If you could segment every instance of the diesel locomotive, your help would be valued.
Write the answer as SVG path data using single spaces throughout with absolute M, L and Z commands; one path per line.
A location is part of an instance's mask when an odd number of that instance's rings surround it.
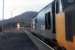
M 36 21 L 34 23 L 35 27 L 34 28 L 38 30 L 42 29 L 40 30 L 45 30 L 52 31 L 48 34 L 53 34 L 56 35 L 54 37 L 56 38 L 54 38 L 57 42 L 57 44 L 61 47 L 65 48 L 67 50 L 75 50 L 75 0 L 55 0 L 48 5 L 42 10 L 41 10 L 33 20 Z M 48 33 L 44 34 L 47 35 L 47 34 Z M 51 37 L 52 35 L 49 36 Z

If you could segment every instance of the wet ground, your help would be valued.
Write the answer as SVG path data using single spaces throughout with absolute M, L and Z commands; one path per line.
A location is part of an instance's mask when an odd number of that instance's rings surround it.
M 0 33 L 0 50 L 38 50 L 38 48 L 32 41 L 26 34 L 22 32 L 23 33 L 16 33 L 18 32 L 14 33 L 11 32 L 7 33 Z

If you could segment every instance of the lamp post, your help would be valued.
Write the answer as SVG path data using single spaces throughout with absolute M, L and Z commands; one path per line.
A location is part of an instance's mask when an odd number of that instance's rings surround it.
M 62 12 L 63 11 L 62 4 L 61 0 L 58 0 L 59 4 L 59 11 Z
M 3 4 L 2 13 L 2 20 L 4 20 L 4 0 L 3 0 Z M 3 32 L 4 24 L 4 23 L 2 23 L 2 30 Z

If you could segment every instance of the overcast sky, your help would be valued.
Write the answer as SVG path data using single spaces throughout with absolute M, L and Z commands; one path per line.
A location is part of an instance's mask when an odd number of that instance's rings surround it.
M 5 9 L 4 7 L 4 13 L 5 11 L 4 15 L 4 19 L 8 19 L 15 16 L 27 11 L 39 11 L 40 10 L 54 0 L 5 0 L 4 3 L 5 1 L 4 5 Z M 2 12 L 3 0 L 0 0 L 0 20 L 2 20 Z

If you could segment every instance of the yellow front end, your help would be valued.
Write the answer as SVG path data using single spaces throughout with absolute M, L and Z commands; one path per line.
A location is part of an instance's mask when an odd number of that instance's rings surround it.
M 56 14 L 55 21 L 56 19 L 56 39 L 59 45 L 59 46 L 64 47 L 68 50 L 75 50 L 75 35 L 73 38 L 73 42 L 70 42 L 66 40 L 66 36 L 65 27 L 65 13 L 63 12 L 59 12 L 61 13 Z

